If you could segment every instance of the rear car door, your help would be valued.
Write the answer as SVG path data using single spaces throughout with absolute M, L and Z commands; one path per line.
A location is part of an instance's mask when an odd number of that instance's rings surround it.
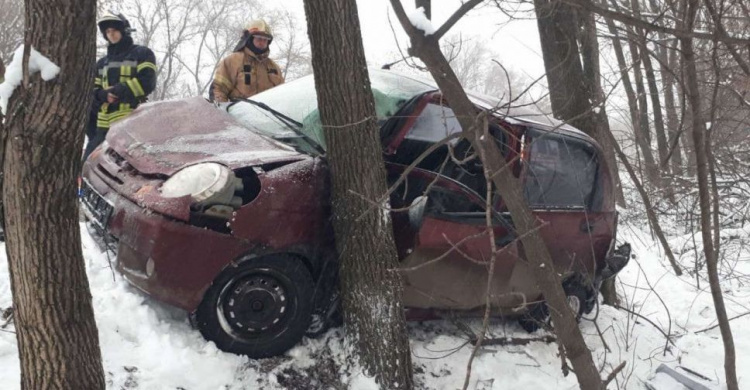
M 607 177 L 599 161 L 597 150 L 593 145 L 583 140 L 552 132 L 530 130 L 525 137 L 523 159 L 524 192 L 527 201 L 536 216 L 547 225 L 540 231 L 549 248 L 557 269 L 563 272 L 576 271 L 593 274 L 596 268 L 596 260 L 604 258 L 612 236 L 610 218 L 614 218 L 614 211 L 605 211 L 603 205 L 604 193 L 607 189 L 605 181 Z

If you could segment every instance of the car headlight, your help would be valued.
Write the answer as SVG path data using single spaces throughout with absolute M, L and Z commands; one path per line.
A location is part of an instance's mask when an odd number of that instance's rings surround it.
M 184 168 L 176 173 L 164 182 L 161 188 L 161 192 L 162 196 L 169 198 L 181 197 L 190 195 L 194 202 L 198 203 L 203 202 L 221 194 L 231 191 L 231 196 L 233 196 L 235 187 L 233 172 L 228 168 L 220 164 L 214 163 L 201 163 Z

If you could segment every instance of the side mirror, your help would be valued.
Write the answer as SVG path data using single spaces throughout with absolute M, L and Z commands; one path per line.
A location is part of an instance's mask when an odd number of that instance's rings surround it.
M 412 202 L 409 208 L 408 213 L 409 220 L 410 226 L 416 230 L 418 230 L 422 223 L 428 199 L 428 196 L 417 196 Z

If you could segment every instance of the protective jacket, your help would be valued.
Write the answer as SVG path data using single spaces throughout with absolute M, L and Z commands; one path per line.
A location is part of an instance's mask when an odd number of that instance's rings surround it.
M 285 81 L 278 65 L 268 57 L 268 51 L 259 55 L 255 54 L 249 48 L 245 47 L 221 60 L 215 72 L 213 84 L 213 91 L 214 101 L 225 102 L 235 98 L 248 97 L 281 84 Z
M 147 97 L 154 89 L 156 85 L 156 74 L 155 55 L 149 48 L 133 44 L 132 37 L 124 36 L 118 44 L 109 45 L 107 49 L 107 55 L 97 62 L 97 72 L 94 83 L 95 108 L 98 106 L 96 126 L 98 130 L 108 130 L 111 124 L 129 115 L 140 103 L 145 102 Z M 107 103 L 107 93 L 111 93 L 119 98 L 115 103 Z

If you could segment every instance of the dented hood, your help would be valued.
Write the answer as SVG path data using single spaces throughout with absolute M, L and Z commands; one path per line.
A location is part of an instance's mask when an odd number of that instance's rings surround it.
M 204 162 L 217 162 L 226 165 L 232 169 L 275 162 L 300 160 L 306 157 L 289 146 L 260 135 L 243 126 L 224 110 L 219 108 L 199 97 L 185 99 L 150 103 L 141 106 L 125 119 L 116 123 L 109 132 L 107 140 L 110 146 L 138 171 L 145 174 L 158 174 L 171 175 L 189 165 Z

